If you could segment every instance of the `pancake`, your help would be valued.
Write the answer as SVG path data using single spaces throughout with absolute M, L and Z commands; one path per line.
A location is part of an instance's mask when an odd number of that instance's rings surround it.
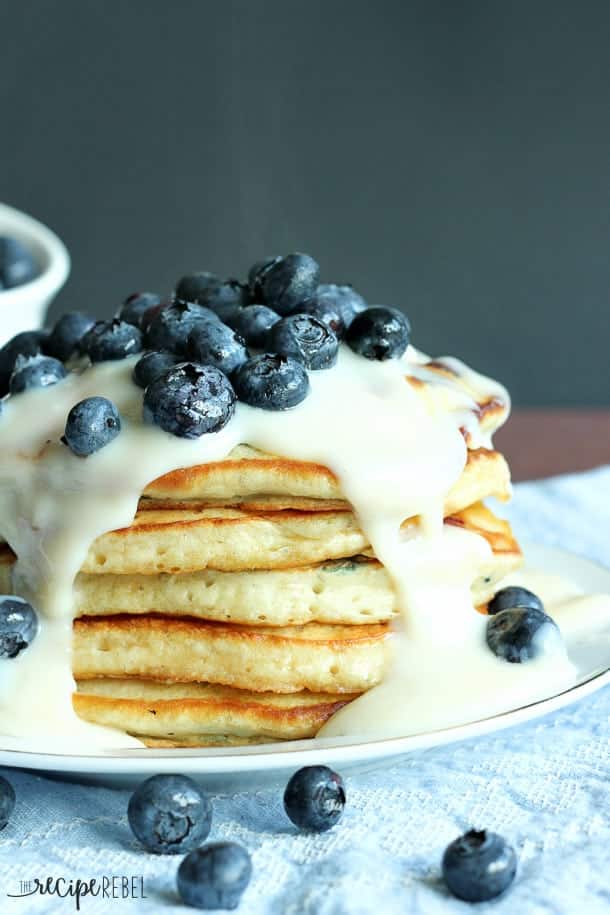
M 118 728 L 138 737 L 151 746 L 186 746 L 235 745 L 276 740 L 312 738 L 328 718 L 356 696 L 306 692 L 286 694 L 257 693 L 225 687 L 197 683 L 172 685 L 143 680 L 114 680 L 79 681 L 73 699 L 74 708 L 81 717 L 94 723 Z
M 209 682 L 257 692 L 291 693 L 306 689 L 316 692 L 362 692 L 380 681 L 389 657 L 389 628 L 387 624 L 374 624 L 363 626 L 331 626 L 314 623 L 299 627 L 253 627 L 227 625 L 189 618 L 182 619 L 158 616 L 85 617 L 74 621 L 73 672 L 76 679 L 96 679 L 102 677 L 136 677 L 172 682 Z

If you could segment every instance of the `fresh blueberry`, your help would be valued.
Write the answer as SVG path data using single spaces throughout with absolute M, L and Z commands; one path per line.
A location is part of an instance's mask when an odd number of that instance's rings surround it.
M 405 351 L 409 343 L 410 329 L 409 320 L 397 309 L 380 306 L 373 306 L 356 315 L 346 333 L 346 341 L 352 350 L 369 359 L 381 361 L 400 357 Z
M 133 374 L 133 380 L 140 388 L 145 388 L 163 374 L 178 363 L 179 357 L 171 353 L 159 351 L 145 353 L 138 361 L 134 367 Z
M 188 341 L 188 354 L 194 361 L 217 368 L 229 375 L 247 360 L 248 353 L 243 340 L 229 327 L 219 321 L 200 322 L 191 332 Z
M 180 854 L 191 851 L 205 841 L 210 832 L 212 817 L 212 809 L 209 799 L 193 780 L 183 775 L 175 774 L 160 774 L 152 777 L 140 784 L 130 798 L 127 811 L 129 824 L 135 836 L 148 851 L 164 854 Z
M 70 312 L 61 316 L 53 327 L 45 344 L 45 352 L 55 358 L 65 362 L 73 355 L 79 352 L 82 339 L 95 324 L 94 320 L 81 312 Z
M 164 300 L 158 304 L 150 307 L 142 314 L 140 321 L 140 328 L 145 335 L 150 325 L 159 313 L 172 305 L 174 301 Z
M 192 330 L 203 321 L 218 321 L 218 317 L 209 309 L 198 304 L 186 302 L 175 302 L 169 306 L 161 309 L 153 318 L 146 332 L 146 343 L 149 349 L 158 350 L 166 350 L 181 355 L 186 355 L 188 337 Z
M 287 256 L 272 264 L 264 273 L 262 284 L 263 303 L 271 307 L 281 315 L 287 315 L 294 311 L 299 302 L 309 299 L 315 293 L 319 280 L 320 270 L 316 261 L 308 255 L 296 253 Z
M 24 244 L 15 238 L 0 235 L 0 281 L 3 287 L 7 289 L 21 285 L 35 278 L 38 272 L 33 256 Z
M 355 316 L 368 307 L 364 298 L 349 285 L 320 284 L 313 298 L 318 301 L 324 303 L 338 312 L 346 328 L 350 326 Z
M 321 297 L 316 293 L 313 297 L 298 305 L 295 310 L 295 314 L 305 314 L 315 318 L 331 330 L 339 340 L 343 339 L 346 330 L 346 326 L 341 316 L 339 311 L 331 301 L 327 298 Z
M 37 634 L 38 628 L 38 618 L 36 612 L 30 604 L 16 596 L 1 596 L 0 601 L 0 658 L 16 658 L 21 651 L 29 646 Z
M 208 365 L 201 365 L 190 362 L 184 362 L 167 371 L 146 388 L 144 399 L 144 419 L 159 426 L 165 431 L 181 438 L 195 439 L 205 433 L 216 432 L 223 428 L 232 417 L 235 409 L 235 393 L 227 377 L 218 369 Z
M 449 844 L 444 853 L 442 861 L 442 872 L 446 885 L 453 895 L 467 902 L 478 902 L 493 899 L 505 891 L 511 884 L 515 876 L 517 865 L 517 859 L 514 850 L 500 835 L 484 830 L 470 830 Z
M 205 305 L 216 312 L 219 307 L 224 306 L 242 307 L 249 304 L 249 296 L 248 287 L 233 279 L 229 279 L 215 286 L 210 288 L 201 304 Z
M 92 363 L 98 363 L 104 361 L 122 359 L 139 353 L 142 348 L 142 334 L 140 330 L 132 325 L 118 319 L 107 321 L 97 321 L 82 340 L 83 351 L 88 355 Z
M 332 828 L 342 816 L 346 800 L 346 794 L 342 778 L 328 767 L 319 765 L 300 768 L 290 779 L 284 792 L 284 807 L 289 818 L 299 829 L 321 832 Z
M 491 616 L 503 610 L 513 608 L 536 609 L 544 612 L 544 606 L 540 598 L 532 592 L 525 588 L 514 586 L 502 588 L 489 603 L 488 608 L 488 612 Z
M 253 302 L 261 302 L 263 299 L 263 283 L 265 275 L 271 267 L 283 259 L 278 256 L 266 258 L 258 261 L 251 267 L 248 273 L 248 285 L 250 293 L 250 300 Z
M 219 286 L 220 280 L 218 276 L 212 273 L 206 271 L 202 271 L 186 275 L 181 278 L 178 283 L 175 290 L 175 295 L 176 299 L 186 302 L 192 302 L 204 304 L 205 298 L 209 291 Z
M 231 910 L 236 908 L 244 891 L 250 882 L 252 871 L 251 859 L 246 849 L 234 842 L 218 842 L 199 848 L 187 855 L 181 863 L 177 873 L 177 886 L 180 897 L 188 905 L 203 910 Z
M 234 373 L 233 380 L 235 391 L 239 400 L 252 406 L 270 410 L 285 410 L 295 406 L 305 399 L 309 391 L 309 380 L 304 366 L 295 359 L 274 354 L 260 354 L 250 358 Z
M 157 294 L 150 292 L 137 292 L 128 296 L 125 300 L 118 313 L 118 318 L 121 320 L 140 328 L 142 327 L 142 319 L 145 313 L 151 308 L 161 304 L 161 298 Z
M 46 346 L 47 332 L 35 330 L 22 332 L 13 337 L 0 350 L 0 396 L 4 396 L 9 391 L 9 381 L 17 360 L 18 356 L 34 356 L 40 354 Z
M 55 384 L 66 377 L 66 371 L 62 362 L 49 356 L 37 355 L 27 357 L 19 356 L 16 361 L 15 368 L 9 380 L 9 389 L 11 394 L 17 394 L 29 389 L 42 388 Z
M 118 436 L 121 428 L 120 416 L 114 404 L 106 398 L 95 396 L 84 399 L 76 404 L 69 412 L 66 423 L 64 437 L 66 443 L 74 454 L 84 457 L 92 454 L 107 445 Z
M 4 829 L 8 823 L 13 813 L 16 801 L 15 791 L 12 786 L 4 777 L 0 776 L 0 830 Z
M 237 314 L 229 323 L 238 334 L 244 339 L 248 346 L 258 349 L 266 349 L 269 342 L 269 331 L 280 319 L 279 315 L 267 306 L 254 304 L 240 310 Z
M 333 331 L 318 319 L 310 315 L 304 314 L 295 314 L 284 318 L 275 324 L 270 333 L 270 348 L 281 355 L 293 357 L 304 364 L 307 369 L 325 369 L 333 366 L 337 359 L 339 343 L 337 338 Z
M 489 648 L 500 658 L 513 663 L 521 663 L 537 657 L 542 651 L 547 636 L 557 643 L 562 639 L 559 630 L 552 618 L 538 608 L 507 608 L 489 617 L 486 630 L 486 638 Z

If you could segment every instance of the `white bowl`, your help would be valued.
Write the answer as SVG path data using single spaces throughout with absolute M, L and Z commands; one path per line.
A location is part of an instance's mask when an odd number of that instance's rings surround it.
M 39 272 L 34 279 L 20 286 L 0 291 L 0 346 L 20 331 L 34 329 L 43 325 L 48 306 L 64 284 L 70 271 L 70 257 L 64 244 L 49 228 L 26 214 L 0 202 L 0 235 L 12 236 L 25 244 L 35 259 Z

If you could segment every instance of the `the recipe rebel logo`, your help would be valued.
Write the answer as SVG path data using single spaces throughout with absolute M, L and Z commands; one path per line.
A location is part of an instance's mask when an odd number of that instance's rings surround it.
M 34 878 L 19 881 L 17 891 L 6 893 L 7 897 L 16 898 L 23 898 L 35 896 L 46 896 L 64 899 L 73 899 L 76 912 L 80 911 L 82 902 L 88 897 L 111 900 L 132 899 L 147 899 L 143 875 L 126 876 L 122 875 L 105 875 L 90 879 L 55 877 Z

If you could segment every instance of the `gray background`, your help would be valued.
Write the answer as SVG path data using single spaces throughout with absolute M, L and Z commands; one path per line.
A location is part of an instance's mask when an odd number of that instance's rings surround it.
M 33 0 L 5 3 L 0 8 L 0 198 L 49 222 L 65 240 L 74 258 L 72 278 L 52 311 L 79 308 L 110 316 L 124 296 L 135 289 L 169 290 L 180 273 L 200 267 L 238 276 L 259 256 L 302 249 L 318 257 L 326 281 L 350 281 L 373 302 L 398 304 L 410 315 L 416 346 L 436 354 L 451 352 L 506 381 L 521 404 L 608 404 L 608 310 L 610 293 L 609 172 L 610 130 L 610 4 L 605 2 L 470 2 L 463 0 L 352 2 L 264 2 Z

